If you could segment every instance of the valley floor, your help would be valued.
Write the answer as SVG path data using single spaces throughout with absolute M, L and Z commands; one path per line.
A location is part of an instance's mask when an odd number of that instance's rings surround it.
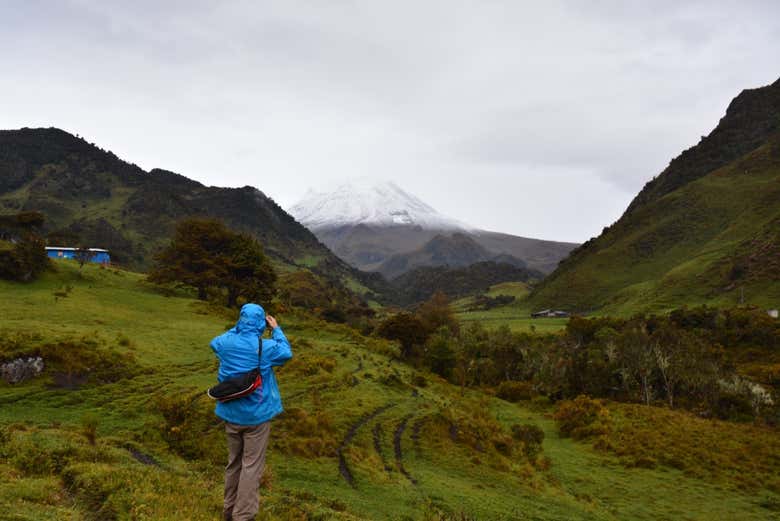
M 278 373 L 286 412 L 273 423 L 268 473 L 263 485 L 260 519 L 411 520 L 643 520 L 780 519 L 780 492 L 757 484 L 658 465 L 651 468 L 631 467 L 613 453 L 595 449 L 591 444 L 560 437 L 548 404 L 537 402 L 510 403 L 477 391 L 460 389 L 433 375 L 420 373 L 388 356 L 392 347 L 383 341 L 364 337 L 345 327 L 327 324 L 308 317 L 280 313 L 279 319 L 293 346 L 295 359 Z M 28 285 L 0 282 L 0 354 L 81 339 L 111 360 L 121 360 L 128 377 L 76 383 L 46 375 L 18 385 L 0 384 L 0 520 L 169 519 L 208 520 L 219 519 L 223 462 L 226 456 L 221 430 L 202 391 L 215 381 L 216 364 L 207 342 L 232 324 L 233 315 L 177 293 L 161 294 L 135 273 L 62 263 L 41 280 Z M 515 423 L 541 426 L 545 435 L 541 464 L 498 456 L 462 440 L 470 418 L 489 418 L 506 431 Z M 719 423 L 701 426 L 717 435 Z M 770 464 L 780 469 L 779 453 Z M 609 404 L 618 413 L 628 406 Z

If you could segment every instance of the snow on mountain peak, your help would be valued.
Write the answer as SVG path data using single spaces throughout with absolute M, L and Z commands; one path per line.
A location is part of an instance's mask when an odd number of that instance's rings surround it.
M 330 190 L 309 190 L 302 200 L 288 210 L 300 222 L 311 229 L 349 225 L 366 224 L 378 226 L 408 225 L 431 229 L 468 229 L 468 226 L 441 214 L 416 197 L 406 192 L 392 182 L 361 178 L 337 184 Z

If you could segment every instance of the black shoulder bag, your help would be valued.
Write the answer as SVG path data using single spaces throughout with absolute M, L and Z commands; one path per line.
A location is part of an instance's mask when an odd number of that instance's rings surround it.
M 226 402 L 241 398 L 250 394 L 262 386 L 262 379 L 259 368 L 255 368 L 249 372 L 226 380 L 212 387 L 207 390 L 207 395 L 211 398 L 220 402 Z M 259 340 L 259 361 L 262 354 L 262 337 Z

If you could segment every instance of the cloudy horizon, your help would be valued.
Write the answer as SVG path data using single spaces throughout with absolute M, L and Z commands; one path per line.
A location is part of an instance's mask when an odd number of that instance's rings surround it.
M 596 2 L 556 1 L 539 6 L 514 2 L 356 2 L 322 3 L 272 2 L 123 2 L 13 0 L 0 4 L 0 56 L 5 69 L 0 85 L 0 129 L 59 126 L 146 169 L 165 168 L 212 186 L 255 186 L 288 209 L 308 191 L 354 177 L 390 180 L 444 214 L 480 228 L 545 239 L 583 242 L 617 219 L 640 188 L 680 153 L 712 130 L 738 92 L 775 82 L 780 74 L 780 4 L 776 2 Z

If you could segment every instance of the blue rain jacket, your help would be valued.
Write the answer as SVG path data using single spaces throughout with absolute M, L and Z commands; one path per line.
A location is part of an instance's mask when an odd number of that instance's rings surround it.
M 262 387 L 246 397 L 227 402 L 217 402 L 215 413 L 218 417 L 228 422 L 241 425 L 257 425 L 271 419 L 283 411 L 280 395 L 273 367 L 282 365 L 292 357 L 291 347 L 280 327 L 274 328 L 271 339 L 260 338 L 266 328 L 265 313 L 262 307 L 256 304 L 247 304 L 242 307 L 238 322 L 235 327 L 212 340 L 210 345 L 220 361 L 218 376 L 219 382 L 241 375 L 259 366 L 262 378 Z M 258 358 L 258 349 L 262 340 L 262 355 Z

